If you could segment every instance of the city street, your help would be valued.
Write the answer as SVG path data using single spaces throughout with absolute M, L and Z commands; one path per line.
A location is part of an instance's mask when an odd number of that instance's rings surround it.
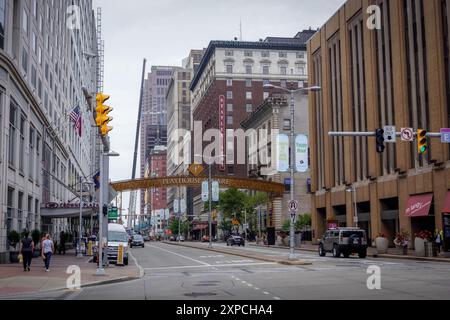
M 79 291 L 60 291 L 37 296 L 23 297 L 27 299 L 54 299 L 87 300 L 95 299 L 118 300 L 265 300 L 354 299 L 385 299 L 390 300 L 403 299 L 412 300 L 435 299 L 446 299 L 450 294 L 450 269 L 448 263 L 442 263 L 381 259 L 337 259 L 330 257 L 320 258 L 314 253 L 301 253 L 297 255 L 313 264 L 309 266 L 286 266 L 230 255 L 160 243 L 148 243 L 145 248 L 133 249 L 132 253 L 145 275 L 140 279 L 121 283 L 86 288 Z M 367 270 L 368 266 L 379 266 L 381 270 L 381 290 L 369 290 L 366 284 L 368 277 Z M 276 256 L 287 255 L 287 250 L 246 247 L 232 249 L 241 252 L 261 253 Z M 222 244 L 214 244 L 215 248 L 225 246 Z

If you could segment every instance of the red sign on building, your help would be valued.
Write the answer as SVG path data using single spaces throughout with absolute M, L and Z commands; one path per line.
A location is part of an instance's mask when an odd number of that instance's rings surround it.
M 221 133 L 221 145 L 222 155 L 225 155 L 225 119 L 226 115 L 225 104 L 225 96 L 221 95 L 220 97 L 219 95 L 219 129 Z M 226 170 L 224 165 L 225 161 L 223 158 L 222 162 L 223 161 L 221 165 L 220 166 L 220 170 L 222 171 Z

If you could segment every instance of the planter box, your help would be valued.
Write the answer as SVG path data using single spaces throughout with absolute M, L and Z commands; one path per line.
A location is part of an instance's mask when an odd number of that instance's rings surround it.
M 388 252 L 388 248 L 389 242 L 387 238 L 382 238 L 380 237 L 375 239 L 375 244 L 377 249 L 377 253 L 380 254 L 385 254 Z
M 396 254 L 401 255 L 407 255 L 408 249 L 408 247 L 406 246 L 396 246 Z
M 415 248 L 415 255 L 419 257 L 426 257 L 427 255 L 426 248 L 426 244 L 428 241 L 421 238 L 415 238 L 414 242 Z M 431 242 L 429 245 L 431 246 Z

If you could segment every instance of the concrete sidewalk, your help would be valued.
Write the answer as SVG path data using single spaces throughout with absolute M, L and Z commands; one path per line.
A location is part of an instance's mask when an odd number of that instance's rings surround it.
M 268 262 L 272 262 L 281 264 L 286 265 L 312 265 L 312 262 L 305 260 L 296 260 L 292 261 L 285 257 L 274 256 L 272 255 L 267 255 L 259 253 L 241 251 L 230 249 L 218 247 L 209 248 L 206 244 L 191 242 L 187 243 L 183 242 L 182 243 L 174 242 L 162 242 L 171 245 L 186 247 L 203 250 L 219 253 L 227 254 L 236 256 L 258 260 Z
M 375 258 L 377 257 L 382 258 L 396 259 L 415 260 L 420 261 L 441 262 L 445 262 L 450 263 L 450 257 L 420 257 L 416 256 L 414 250 L 409 250 L 407 255 L 402 255 L 396 254 L 396 249 L 388 248 L 388 254 L 378 254 L 376 248 L 369 247 L 368 250 L 368 256 Z M 299 248 L 294 249 L 298 251 L 313 252 L 318 252 L 318 245 L 302 244 L 303 245 Z M 248 243 L 249 246 L 263 248 L 272 248 L 289 250 L 289 247 L 285 246 L 269 246 L 260 244 L 252 243 Z
M 67 280 L 71 274 L 66 273 L 69 266 L 78 266 L 81 270 L 81 287 L 85 287 L 131 280 L 139 278 L 141 274 L 139 269 L 131 258 L 129 265 L 124 267 L 117 267 L 112 265 L 108 268 L 105 268 L 106 276 L 95 276 L 97 264 L 89 262 L 90 257 L 76 258 L 74 252 L 68 251 L 66 255 L 56 255 L 52 257 L 50 267 L 50 272 L 45 272 L 44 264 L 41 258 L 34 258 L 32 262 L 30 272 L 24 272 L 21 264 L 10 264 L 0 265 L 0 298 L 10 298 L 16 296 L 19 300 L 21 295 L 28 294 L 35 294 L 52 291 L 63 290 L 67 289 Z

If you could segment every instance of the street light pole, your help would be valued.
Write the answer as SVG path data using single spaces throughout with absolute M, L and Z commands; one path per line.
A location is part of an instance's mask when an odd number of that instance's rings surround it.
M 291 104 L 290 102 L 291 110 L 291 142 L 290 177 L 290 200 L 294 202 L 294 193 L 295 163 L 295 106 L 295 96 L 294 98 L 295 91 L 290 90 L 291 100 Z M 291 213 L 290 232 L 290 252 L 289 259 L 294 261 L 295 257 L 295 213 Z
M 306 88 L 294 89 L 289 89 L 278 86 L 275 86 L 271 84 L 264 85 L 265 88 L 273 89 L 274 88 L 279 89 L 290 94 L 291 124 L 290 137 L 290 150 L 291 148 L 290 157 L 290 200 L 294 202 L 294 188 L 295 166 L 295 93 L 300 92 L 316 92 L 321 91 L 321 87 L 317 86 L 310 87 Z M 295 260 L 295 223 L 296 213 L 291 213 L 290 228 L 290 249 L 289 260 Z
M 79 217 L 80 221 L 79 222 L 79 238 L 77 258 L 82 258 L 83 256 L 81 252 L 81 243 L 82 225 L 82 219 L 83 201 L 83 185 L 82 178 L 80 175 L 80 206 Z
M 103 171 L 104 163 L 104 152 L 101 146 L 100 159 L 100 178 L 99 201 L 99 211 L 98 215 L 99 219 L 98 245 L 98 267 L 96 273 L 97 276 L 105 276 L 105 271 L 103 267 L 103 256 L 102 258 L 103 250 L 103 214 L 104 196 L 103 192 L 104 184 L 104 169 Z
M 212 173 L 211 164 L 209 164 L 209 170 L 208 187 L 209 207 L 209 248 L 212 248 L 212 189 L 211 191 L 212 185 Z

